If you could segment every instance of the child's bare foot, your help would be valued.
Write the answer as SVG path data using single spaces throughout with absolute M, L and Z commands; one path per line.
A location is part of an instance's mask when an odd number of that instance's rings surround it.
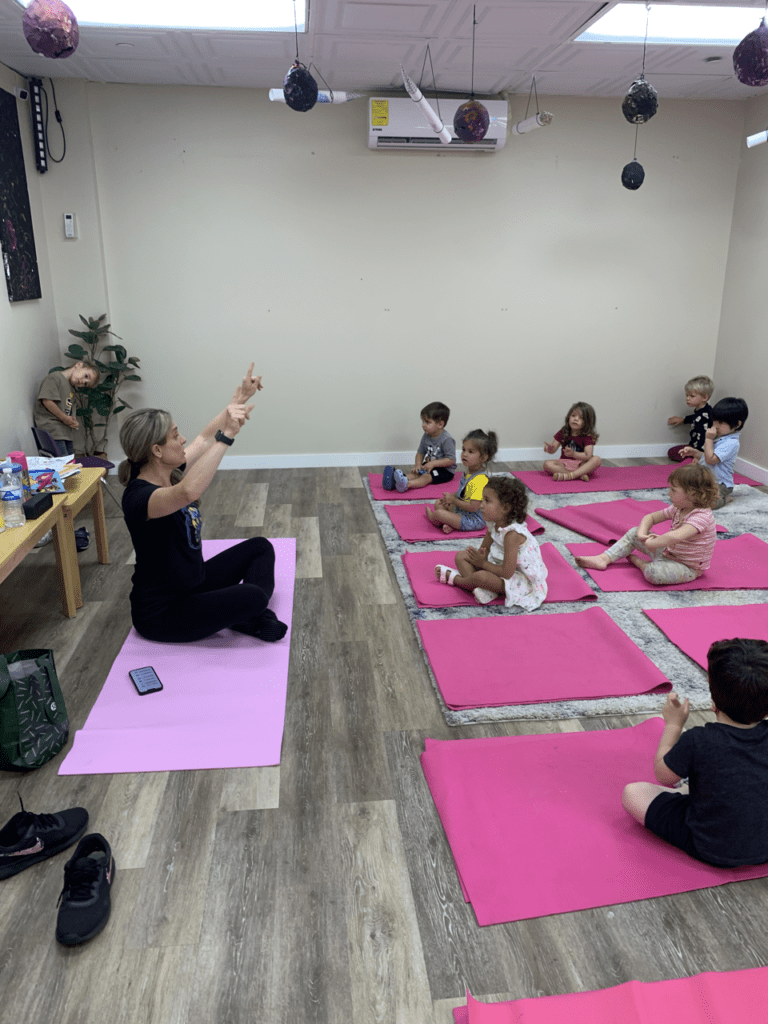
M 431 506 L 427 505 L 425 507 L 425 512 L 426 516 L 430 522 L 434 525 L 439 525 L 439 522 L 436 517 L 434 509 Z
M 442 529 L 442 531 L 446 534 L 450 534 L 455 531 L 454 530 L 451 526 L 447 524 L 443 524 Z
M 646 569 L 649 565 L 648 561 L 643 559 L 636 555 L 630 554 L 628 557 L 628 561 L 641 571 Z
M 611 560 L 605 552 L 603 554 L 595 556 L 576 556 L 575 559 L 577 564 L 583 568 L 601 570 L 605 570 L 612 564 Z
M 588 482 L 590 478 L 589 474 L 584 474 L 580 479 L 585 482 Z

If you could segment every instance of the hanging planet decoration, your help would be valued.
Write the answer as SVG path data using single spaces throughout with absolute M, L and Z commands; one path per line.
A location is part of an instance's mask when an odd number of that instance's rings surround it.
M 304 65 L 296 61 L 285 76 L 283 89 L 285 102 L 288 106 L 297 111 L 305 112 L 311 109 L 316 104 L 318 96 L 318 83 Z
M 79 41 L 79 27 L 73 11 L 61 0 L 32 0 L 23 15 L 23 32 L 32 50 L 48 58 L 67 58 L 75 52 Z
M 622 111 L 627 121 L 633 124 L 645 124 L 658 110 L 658 96 L 656 91 L 642 76 L 631 85 L 622 103 Z
M 733 65 L 736 76 L 741 83 L 749 86 L 760 87 L 768 84 L 768 28 L 764 18 L 757 29 L 747 35 L 737 46 L 733 54 Z
M 633 160 L 624 167 L 622 172 L 621 179 L 622 185 L 629 190 L 638 190 L 644 181 L 645 174 L 644 169 L 638 161 Z
M 482 140 L 488 131 L 490 123 L 490 116 L 486 107 L 478 101 L 473 99 L 460 105 L 456 111 L 453 123 L 456 134 L 463 142 L 473 142 Z

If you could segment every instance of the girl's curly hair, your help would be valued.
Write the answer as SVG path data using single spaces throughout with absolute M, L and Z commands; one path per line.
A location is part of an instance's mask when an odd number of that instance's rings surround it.
M 668 478 L 668 483 L 682 488 L 693 504 L 695 508 L 713 508 L 719 497 L 719 488 L 714 476 L 708 468 L 699 464 L 690 464 L 674 468 Z
M 513 522 L 524 523 L 527 515 L 528 500 L 526 488 L 518 478 L 503 476 L 490 476 L 489 482 L 485 485 L 484 492 L 490 489 L 496 493 L 501 504 L 509 506 L 510 510 L 506 525 L 510 525 Z

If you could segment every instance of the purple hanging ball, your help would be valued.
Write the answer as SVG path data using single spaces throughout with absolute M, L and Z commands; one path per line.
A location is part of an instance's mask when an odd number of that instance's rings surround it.
M 284 98 L 287 105 L 294 110 L 305 112 L 313 108 L 317 101 L 318 93 L 318 83 L 304 65 L 296 62 L 289 70 L 284 79 Z
M 482 140 L 487 133 L 490 123 L 490 116 L 486 107 L 476 100 L 470 100 L 459 106 L 454 117 L 454 129 L 458 137 L 465 142 L 474 142 Z
M 736 76 L 740 82 L 748 86 L 759 87 L 768 85 L 768 27 L 764 19 L 756 30 L 749 33 L 737 46 L 733 54 L 733 65 Z
M 61 0 L 32 0 L 23 15 L 23 28 L 24 34 L 32 50 L 48 58 L 57 59 L 70 57 L 75 51 L 79 41 L 79 27 L 73 11 Z
M 623 168 L 621 179 L 622 185 L 629 190 L 638 190 L 644 181 L 645 173 L 641 164 L 635 160 L 633 160 Z

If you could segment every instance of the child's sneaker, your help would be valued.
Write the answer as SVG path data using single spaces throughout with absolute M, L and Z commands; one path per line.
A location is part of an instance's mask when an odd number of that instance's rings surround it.
M 0 831 L 0 879 L 8 878 L 41 861 L 58 854 L 76 842 L 85 831 L 88 821 L 88 812 L 83 808 L 78 807 L 51 814 L 38 815 L 25 811 L 20 797 L 22 811 L 16 813 Z
M 56 939 L 61 945 L 72 946 L 87 941 L 100 932 L 106 924 L 111 910 L 110 891 L 114 876 L 115 865 L 109 844 L 101 834 L 94 833 L 84 837 L 79 843 L 73 856 L 66 864 L 64 870 L 64 886 L 59 897 L 59 907 L 56 930 Z
M 394 472 L 395 487 L 399 493 L 403 493 L 407 490 L 408 484 L 407 478 L 401 470 L 397 469 Z
M 485 605 L 488 604 L 495 599 L 500 596 L 500 595 L 488 589 L 480 587 L 477 587 L 473 589 L 473 594 L 478 603 Z
M 382 485 L 383 489 L 390 491 L 394 489 L 394 466 L 386 466 L 382 478 Z

